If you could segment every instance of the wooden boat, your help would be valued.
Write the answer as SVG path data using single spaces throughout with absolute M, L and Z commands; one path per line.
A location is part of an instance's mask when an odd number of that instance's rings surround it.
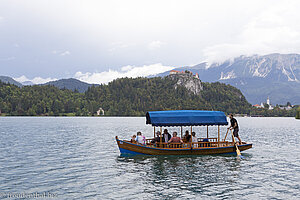
M 221 142 L 220 137 L 220 126 L 228 125 L 227 119 L 224 113 L 220 111 L 185 110 L 176 110 L 172 111 L 155 111 L 147 112 L 146 117 L 146 124 L 151 124 L 154 128 L 154 138 L 155 136 L 155 128 L 160 127 L 160 133 L 162 133 L 162 128 L 165 127 L 176 126 L 181 128 L 181 138 L 182 136 L 182 126 L 189 126 L 192 132 L 194 126 L 207 126 L 207 138 L 198 138 L 198 142 L 172 143 L 166 143 L 162 141 L 162 135 L 160 135 L 160 141 L 155 143 L 151 143 L 151 139 L 147 139 L 145 145 L 136 143 L 129 140 L 120 140 L 116 135 L 116 140 L 121 154 L 131 154 L 154 155 L 201 155 L 224 154 L 236 153 L 236 148 L 233 142 L 225 141 L 226 137 Z M 218 126 L 218 137 L 214 138 L 208 137 L 208 126 L 214 126 L 214 125 Z M 239 150 L 242 151 L 252 148 L 252 144 L 244 142 L 238 146 Z

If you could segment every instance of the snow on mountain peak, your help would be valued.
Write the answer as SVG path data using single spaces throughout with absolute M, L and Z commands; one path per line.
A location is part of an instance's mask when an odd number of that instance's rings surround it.
M 237 77 L 234 72 L 233 70 L 231 71 L 226 73 L 222 72 L 221 71 L 221 76 L 219 80 L 223 80 L 232 79 Z

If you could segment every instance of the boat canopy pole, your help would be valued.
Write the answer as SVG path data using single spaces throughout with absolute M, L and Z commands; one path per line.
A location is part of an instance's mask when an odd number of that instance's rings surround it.
M 182 129 L 182 125 L 181 128 L 181 139 L 182 137 L 182 133 L 183 135 Z
M 218 148 L 220 145 L 220 125 L 218 125 Z
M 190 140 L 190 146 L 191 144 L 190 148 L 192 148 L 192 127 L 191 125 L 191 130 L 190 137 L 191 135 Z M 187 142 L 189 142 L 188 140 Z
M 162 144 L 162 127 L 160 127 L 160 144 Z
M 207 139 L 208 137 L 208 124 L 207 126 Z

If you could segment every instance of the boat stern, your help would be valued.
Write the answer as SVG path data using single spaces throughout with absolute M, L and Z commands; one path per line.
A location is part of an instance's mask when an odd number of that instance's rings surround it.
M 116 139 L 121 155 L 131 154 L 129 155 L 147 155 L 145 154 L 134 151 L 131 150 L 134 148 L 130 148 L 130 144 L 127 142 L 122 141 L 124 140 L 120 140 L 119 141 L 118 136 L 116 136 Z

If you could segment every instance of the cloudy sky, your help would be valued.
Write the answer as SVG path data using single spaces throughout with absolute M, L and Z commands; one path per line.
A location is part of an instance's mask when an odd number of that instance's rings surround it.
M 100 1 L 84 0 L 80 1 L 74 0 L 0 0 L 0 75 L 13 77 L 22 82 L 28 80 L 39 83 L 55 79 L 74 77 L 90 83 L 105 83 L 115 78 L 126 76 L 134 77 L 155 74 L 177 67 L 197 64 L 204 61 L 211 62 L 220 62 L 241 55 L 263 54 L 274 53 L 300 53 L 300 1 L 276 0 L 252 0 L 248 1 L 232 0 L 191 1 L 187 0 L 178 1 L 172 0 L 157 1 L 129 0 L 116 1 L 112 0 Z

